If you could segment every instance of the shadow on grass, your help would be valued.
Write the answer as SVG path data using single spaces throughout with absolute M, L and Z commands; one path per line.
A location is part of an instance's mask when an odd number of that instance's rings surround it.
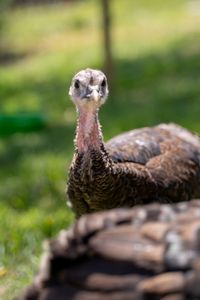
M 0 49 L 0 65 L 4 66 L 11 65 L 22 60 L 23 59 L 27 58 L 30 54 L 26 53 L 17 53 L 6 50 L 7 51 Z
M 2 152 L 1 150 L 0 162 L 1 166 L 7 168 L 13 168 L 13 170 L 16 170 L 18 165 L 20 161 L 24 159 L 24 155 L 37 155 L 51 152 L 53 156 L 60 153 L 69 152 L 71 153 L 73 149 L 73 142 L 74 126 L 69 126 L 55 125 L 54 127 L 50 127 L 45 130 L 38 132 L 39 133 L 20 134 L 10 137 L 4 140 L 7 146 Z
M 157 53 L 138 58 L 134 60 L 117 60 L 115 64 L 115 77 L 110 98 L 106 104 L 101 110 L 100 118 L 103 129 L 105 140 L 122 131 L 142 126 L 147 126 L 162 122 L 176 122 L 193 130 L 200 132 L 200 41 L 199 36 L 195 35 L 181 40 L 169 50 L 162 53 Z M 64 124 L 64 111 L 67 103 L 68 109 L 74 111 L 71 103 L 66 101 L 66 83 L 70 83 L 71 78 L 66 78 L 62 71 L 60 74 L 59 69 L 49 76 L 46 80 L 42 79 L 29 80 L 27 77 L 27 81 L 19 83 L 15 86 L 7 83 L 0 89 L 4 100 L 14 95 L 18 99 L 31 92 L 38 101 L 41 110 L 45 111 L 51 118 L 51 126 L 43 132 L 30 135 L 16 135 L 2 142 L 3 146 L 0 152 L 1 171 L 0 176 L 2 183 L 0 190 L 1 201 L 6 201 L 13 208 L 24 209 L 52 199 L 54 207 L 58 206 L 59 199 L 63 198 L 64 182 L 67 172 L 66 170 L 72 157 L 73 151 L 73 141 L 75 125 L 74 119 L 65 126 L 60 124 Z

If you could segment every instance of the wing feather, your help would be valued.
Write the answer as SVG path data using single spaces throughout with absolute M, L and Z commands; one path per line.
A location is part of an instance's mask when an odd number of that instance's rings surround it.
M 167 153 L 171 151 L 174 152 L 182 151 L 182 148 L 187 147 L 190 143 L 190 149 L 194 146 L 193 148 L 197 148 L 200 149 L 200 139 L 188 131 L 175 124 L 161 124 L 154 127 L 147 127 L 140 129 L 133 130 L 119 135 L 111 139 L 107 142 L 105 146 L 107 151 L 115 163 L 116 162 L 131 162 L 140 164 L 145 165 L 153 158 L 157 156 L 165 156 L 161 159 L 167 158 L 166 152 Z

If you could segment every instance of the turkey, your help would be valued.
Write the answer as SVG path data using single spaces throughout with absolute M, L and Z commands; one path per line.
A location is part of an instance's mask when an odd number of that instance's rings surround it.
M 45 245 L 45 249 L 39 270 L 32 283 L 16 300 L 149 300 L 200 300 L 200 200 L 193 200 L 184 203 L 168 204 L 162 204 L 156 203 L 127 209 L 119 208 L 104 212 L 98 212 L 83 216 L 68 230 L 62 230 L 56 238 L 51 240 Z
M 153 127 L 133 130 L 119 135 L 104 144 L 98 118 L 98 111 L 100 107 L 105 101 L 108 95 L 108 86 L 106 77 L 101 71 L 90 69 L 85 69 L 76 74 L 73 79 L 70 89 L 69 94 L 77 109 L 78 118 L 75 142 L 75 151 L 73 160 L 70 168 L 67 191 L 69 202 L 78 217 L 85 213 L 114 208 L 119 207 L 131 207 L 137 204 L 147 204 L 152 202 L 153 200 L 160 203 L 177 202 L 181 199 L 185 202 L 192 197 L 200 197 L 200 139 L 185 129 L 175 124 L 163 124 Z

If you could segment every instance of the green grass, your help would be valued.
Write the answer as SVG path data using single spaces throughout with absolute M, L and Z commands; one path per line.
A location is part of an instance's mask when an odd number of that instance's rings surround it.
M 66 206 L 64 193 L 67 177 L 67 171 L 73 152 L 73 141 L 76 117 L 75 110 L 67 95 L 71 77 L 78 70 L 87 66 L 101 68 L 102 62 L 100 8 L 97 1 L 80 1 L 73 5 L 62 5 L 29 7 L 12 10 L 7 14 L 1 38 L 1 51 L 10 52 L 10 59 L 0 67 L 0 95 L 1 111 L 5 113 L 28 112 L 40 112 L 48 119 L 48 125 L 45 130 L 30 134 L 19 133 L 0 140 L 0 298 L 4 300 L 12 299 L 31 279 L 37 267 L 42 249 L 42 241 L 56 234 L 60 229 L 68 226 L 73 220 L 73 214 Z M 178 123 L 200 133 L 200 20 L 197 9 L 193 10 L 185 0 L 167 1 L 156 0 L 150 1 L 145 0 L 139 1 L 125 0 L 122 5 L 121 0 L 113 0 L 113 51 L 115 59 L 115 75 L 110 97 L 100 114 L 105 140 L 118 133 L 136 127 L 171 121 Z

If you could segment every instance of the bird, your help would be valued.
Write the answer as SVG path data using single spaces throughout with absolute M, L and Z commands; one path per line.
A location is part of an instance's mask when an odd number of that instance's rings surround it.
M 108 94 L 108 85 L 106 76 L 102 71 L 88 68 L 79 72 L 73 77 L 69 92 L 71 98 L 76 107 L 78 115 L 75 142 L 75 151 L 69 171 L 67 190 L 68 202 L 74 211 L 77 218 L 86 213 L 115 208 L 120 207 L 130 207 L 140 204 L 147 204 L 153 201 L 163 203 L 183 201 L 187 201 L 193 197 L 200 197 L 200 137 L 194 134 L 178 125 L 173 123 L 156 125 L 152 127 L 146 127 L 132 130 L 118 135 L 112 138 L 106 143 L 104 143 L 100 124 L 98 118 L 98 113 L 99 109 L 106 101 Z
M 67 230 L 60 231 L 56 237 L 51 239 L 45 243 L 39 269 L 33 280 L 15 300 L 135 300 L 196 300 L 200 298 L 200 199 L 172 204 L 165 204 L 155 203 L 137 206 L 133 208 L 119 208 L 87 214 L 81 217 Z

